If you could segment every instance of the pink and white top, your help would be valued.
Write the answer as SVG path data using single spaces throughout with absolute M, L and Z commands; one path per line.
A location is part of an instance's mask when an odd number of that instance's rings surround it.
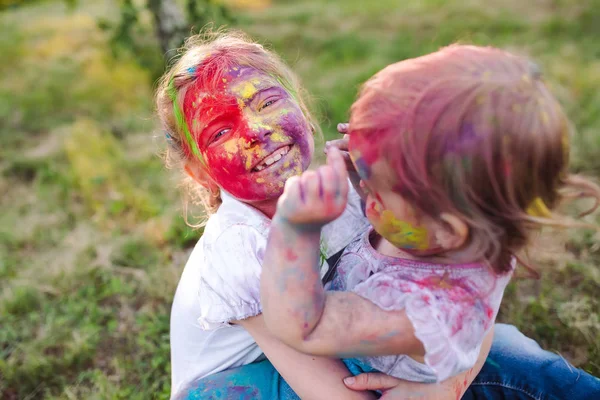
M 328 289 L 332 290 L 351 291 L 369 300 L 384 310 L 405 310 L 415 330 L 416 337 L 423 343 L 425 350 L 424 365 L 405 355 L 363 357 L 359 359 L 379 371 L 403 379 L 419 382 L 429 382 L 442 381 L 472 367 L 477 360 L 484 336 L 493 325 L 506 287 L 512 275 L 512 270 L 508 273 L 499 276 L 483 264 L 439 265 L 381 255 L 370 244 L 371 229 L 348 246 L 339 261 L 336 276 Z

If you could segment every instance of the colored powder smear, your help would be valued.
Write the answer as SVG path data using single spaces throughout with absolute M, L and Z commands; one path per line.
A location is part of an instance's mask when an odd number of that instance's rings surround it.
M 388 210 L 384 210 L 381 213 L 381 223 L 378 227 L 378 233 L 392 244 L 400 248 L 410 249 L 425 250 L 429 247 L 428 233 L 426 229 L 422 227 L 416 227 L 407 222 L 396 219 L 392 212 Z

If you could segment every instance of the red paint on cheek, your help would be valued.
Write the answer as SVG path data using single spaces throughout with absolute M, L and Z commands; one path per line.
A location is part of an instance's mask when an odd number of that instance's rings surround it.
M 377 208 L 377 204 L 375 201 L 371 201 L 368 206 L 366 211 L 369 215 L 370 216 L 378 219 L 379 217 L 380 219 L 380 214 Z
M 195 90 L 189 90 L 185 98 L 184 109 L 193 111 L 186 113 L 186 122 L 192 129 L 192 134 L 197 142 L 209 168 L 209 173 L 219 186 L 241 198 L 252 198 L 257 191 L 259 184 L 249 176 L 249 164 L 251 167 L 254 160 L 248 160 L 251 155 L 247 150 L 245 144 L 250 141 L 251 131 L 236 98 L 226 93 L 202 93 L 201 99 L 199 88 Z M 222 136 L 216 137 L 221 132 Z M 229 147 L 233 144 L 233 148 Z

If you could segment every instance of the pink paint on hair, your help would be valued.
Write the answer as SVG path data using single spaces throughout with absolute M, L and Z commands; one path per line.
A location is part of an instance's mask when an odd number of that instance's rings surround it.
M 550 206 L 558 199 L 557 187 L 568 162 L 564 138 L 568 134 L 569 124 L 559 104 L 549 92 L 528 60 L 494 48 L 454 45 L 428 55 L 390 65 L 378 73 L 365 84 L 351 110 L 349 149 L 371 167 L 376 162 L 385 162 L 393 171 L 394 190 L 421 212 L 434 218 L 444 211 L 464 216 L 479 247 L 481 258 L 486 259 L 500 271 L 509 270 L 510 252 L 526 244 L 525 211 L 535 198 L 540 197 Z

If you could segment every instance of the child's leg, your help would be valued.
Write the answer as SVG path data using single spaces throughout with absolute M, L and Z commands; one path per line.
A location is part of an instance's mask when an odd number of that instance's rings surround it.
M 177 397 L 178 399 L 195 400 L 220 400 L 224 399 L 249 400 L 300 400 L 298 397 L 268 360 L 264 360 L 211 375 L 192 383 L 188 391 Z
M 544 350 L 533 340 L 526 337 L 514 326 L 502 324 L 496 324 L 493 344 L 485 364 L 463 397 L 463 400 L 478 399 L 494 400 L 499 399 L 567 399 L 571 400 L 600 399 L 600 380 L 585 372 L 572 366 L 560 356 Z
M 248 400 L 299 400 L 299 398 L 268 360 L 264 360 L 211 375 L 192 383 L 189 390 L 177 397 L 177 399 L 196 400 L 221 400 L 225 399 Z M 377 372 L 356 359 L 345 359 L 344 362 L 351 373 L 355 375 L 365 372 Z

